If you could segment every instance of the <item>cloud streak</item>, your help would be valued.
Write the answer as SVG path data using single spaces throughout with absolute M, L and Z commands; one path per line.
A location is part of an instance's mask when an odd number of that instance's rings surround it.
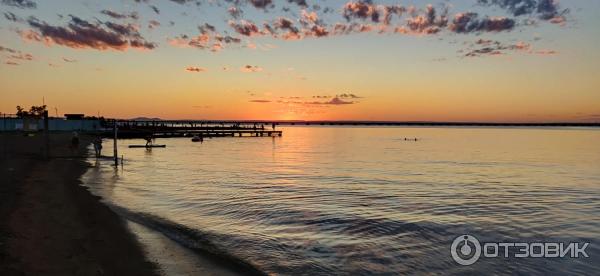
M 213 52 L 217 52 L 223 49 L 226 45 L 240 44 L 242 40 L 240 38 L 229 35 L 224 35 L 218 32 L 214 26 L 206 23 L 197 27 L 200 33 L 200 34 L 194 37 L 190 37 L 187 35 L 182 35 L 176 38 L 168 39 L 169 44 L 173 46 L 186 48 L 207 49 Z
M 38 6 L 37 5 L 34 1 L 28 0 L 1 0 L 1 4 L 18 8 L 25 9 L 34 9 Z
M 273 101 L 269 100 L 264 100 L 259 99 L 255 100 L 251 100 L 248 102 L 255 103 L 270 103 Z
M 246 73 L 255 73 L 263 71 L 263 68 L 262 68 L 258 66 L 246 65 L 240 68 L 240 70 L 241 72 Z
M 524 42 L 519 42 L 512 44 L 505 44 L 499 41 L 489 40 L 483 39 L 479 39 L 469 46 L 469 48 L 465 50 L 461 50 L 462 53 L 464 53 L 464 57 L 471 57 L 498 56 L 506 55 L 510 52 L 517 52 L 527 54 L 546 56 L 556 55 L 558 52 L 554 50 L 535 50 L 531 44 Z
M 197 67 L 192 66 L 188 67 L 185 70 L 188 72 L 198 73 L 205 72 L 208 70 L 206 69 L 201 67 Z
M 13 22 L 22 22 L 23 20 L 18 16 L 11 12 L 5 12 L 4 15 L 5 19 L 6 19 Z
M 337 96 L 330 99 L 331 100 L 321 101 L 278 101 L 278 103 L 287 104 L 297 104 L 301 105 L 320 106 L 339 106 L 356 104 L 358 102 L 345 100 Z
M 101 13 L 110 17 L 114 19 L 125 19 L 129 18 L 137 20 L 138 18 L 139 20 L 139 16 L 136 12 L 128 13 L 130 14 L 120 13 L 110 10 L 102 10 Z
M 19 50 L 17 50 L 10 48 L 5 47 L 0 45 L 0 54 L 4 54 L 3 55 L 6 60 L 5 63 L 7 65 L 20 65 L 20 62 L 34 61 L 34 57 L 32 54 L 23 52 Z
M 506 10 L 515 16 L 536 15 L 540 20 L 554 21 L 553 23 L 564 22 L 564 15 L 570 11 L 566 9 L 561 10 L 558 0 L 476 0 L 480 5 L 487 6 L 496 6 Z

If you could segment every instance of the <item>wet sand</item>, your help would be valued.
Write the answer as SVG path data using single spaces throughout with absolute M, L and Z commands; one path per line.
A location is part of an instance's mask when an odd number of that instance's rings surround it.
M 51 159 L 45 159 L 43 153 L 43 136 L 27 137 L 15 134 L 0 134 L 0 275 L 158 275 L 158 270 L 155 264 L 147 260 L 141 247 L 136 239 L 127 229 L 125 222 L 81 185 L 79 178 L 88 168 L 85 158 L 89 138 L 83 137 L 78 148 L 70 147 L 70 134 L 51 134 Z

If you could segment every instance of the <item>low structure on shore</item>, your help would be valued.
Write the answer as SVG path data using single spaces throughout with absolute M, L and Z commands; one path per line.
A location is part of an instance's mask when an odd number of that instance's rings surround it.
M 75 131 L 83 133 L 89 133 L 100 134 L 106 137 L 115 137 L 115 126 L 118 131 L 118 138 L 145 138 L 149 136 L 156 138 L 185 137 L 197 136 L 202 137 L 242 137 L 246 136 L 255 137 L 269 137 L 282 136 L 282 130 L 276 130 L 276 123 L 254 122 L 212 121 L 177 120 L 123 120 L 86 117 L 82 114 L 65 114 L 64 118 L 49 117 L 47 123 L 43 117 L 7 115 L 0 116 L 0 132 L 36 132 L 45 130 L 45 124 L 50 132 L 70 132 Z
M 63 118 L 53 117 L 48 118 L 48 127 L 49 131 L 67 131 L 90 132 L 95 132 L 102 131 L 102 120 L 97 118 L 85 118 L 82 116 L 75 119 L 72 117 L 67 117 Z M 19 117 L 14 115 L 3 114 L 0 118 L 0 131 L 5 132 L 21 131 L 30 132 L 36 132 L 40 130 L 44 130 L 44 118 L 32 117 Z

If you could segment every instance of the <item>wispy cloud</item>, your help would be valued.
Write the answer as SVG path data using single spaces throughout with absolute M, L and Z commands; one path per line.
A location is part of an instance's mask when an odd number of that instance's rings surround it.
M 527 54 L 548 55 L 555 55 L 559 52 L 552 50 L 535 50 L 531 44 L 521 41 L 515 43 L 509 44 L 505 44 L 499 41 L 492 40 L 486 39 L 479 39 L 470 45 L 467 49 L 459 51 L 466 57 L 498 56 L 509 54 L 507 53 L 511 52 L 518 52 Z
M 361 97 L 351 93 L 343 93 L 341 94 L 340 94 L 336 97 L 343 98 L 350 98 L 354 99 L 363 98 Z
M 18 22 L 23 22 L 23 19 L 20 17 L 11 12 L 5 12 L 4 15 L 5 19 L 9 20 L 7 21 Z
M 324 101 L 310 101 L 288 100 L 279 100 L 278 103 L 287 104 L 307 105 L 311 106 L 315 106 L 342 105 L 348 105 L 355 104 L 358 102 L 345 100 L 337 96 Z
M 1 0 L 1 4 L 14 7 L 25 9 L 33 9 L 37 7 L 37 5 L 34 1 L 28 0 Z
M 561 23 L 565 21 L 564 15 L 570 12 L 568 9 L 561 9 L 559 6 L 559 1 L 555 0 L 477 0 L 478 3 L 485 6 L 496 6 L 505 9 L 515 16 L 536 15 L 539 19 L 549 21 L 553 23 Z
M 159 21 L 154 20 L 150 20 L 148 23 L 148 28 L 150 29 L 154 29 L 162 25 L 161 24 Z
M 338 97 L 335 97 L 330 100 L 325 102 L 313 102 L 316 104 L 336 105 L 346 105 L 352 104 L 356 103 L 352 101 L 347 101 L 342 99 Z
M 159 8 L 153 5 L 150 5 L 150 7 L 153 11 L 153 12 L 157 14 L 157 15 L 161 13 L 160 12 Z
M 270 103 L 273 101 L 269 100 L 255 99 L 257 100 L 251 100 L 248 102 L 257 103 Z
M 248 0 L 248 2 L 256 8 L 263 9 L 274 6 L 273 5 L 273 1 L 271 0 Z
M 0 45 L 0 52 L 16 53 L 20 51 L 13 49 L 5 47 L 4 47 Z
M 207 72 L 208 70 L 206 68 L 191 66 L 189 68 L 188 66 L 185 70 L 189 72 L 199 73 L 203 72 Z
M 194 105 L 196 106 L 192 106 L 192 108 L 199 109 L 209 109 L 213 107 L 209 105 Z
M 558 51 L 554 50 L 543 49 L 541 50 L 534 51 L 535 54 L 545 56 L 549 56 L 558 55 L 559 53 Z
M 245 20 L 235 21 L 231 20 L 228 24 L 234 31 L 241 35 L 250 37 L 253 36 L 258 36 L 263 34 L 257 25 L 251 21 Z
M 114 19 L 124 19 L 128 18 L 135 19 L 135 20 L 139 19 L 139 16 L 137 12 L 125 13 L 121 13 L 110 10 L 102 10 L 101 13 L 102 14 L 106 15 Z
M 246 65 L 240 68 L 241 73 L 242 72 L 247 73 L 254 73 L 263 71 L 263 68 L 262 68 L 258 66 Z
M 5 47 L 0 45 L 0 54 L 2 54 L 5 58 L 6 59 L 5 64 L 10 65 L 20 65 L 20 62 L 34 61 L 34 57 L 32 54 L 23 52 L 19 50 L 17 50 L 10 48 Z
M 242 39 L 228 35 L 224 35 L 218 32 L 214 26 L 206 23 L 197 27 L 200 33 L 200 34 L 194 37 L 190 37 L 187 35 L 182 35 L 178 37 L 174 38 L 168 40 L 169 44 L 173 46 L 186 48 L 207 49 L 213 52 L 217 52 L 223 49 L 226 45 L 235 44 L 240 44 Z

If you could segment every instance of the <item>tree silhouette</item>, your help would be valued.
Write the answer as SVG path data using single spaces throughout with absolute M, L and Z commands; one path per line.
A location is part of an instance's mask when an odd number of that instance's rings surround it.
M 39 118 L 43 117 L 44 113 L 46 110 L 46 105 L 41 105 L 43 106 L 31 106 L 29 111 L 24 110 L 21 106 L 16 106 L 17 112 L 16 114 L 18 118 L 31 117 Z

